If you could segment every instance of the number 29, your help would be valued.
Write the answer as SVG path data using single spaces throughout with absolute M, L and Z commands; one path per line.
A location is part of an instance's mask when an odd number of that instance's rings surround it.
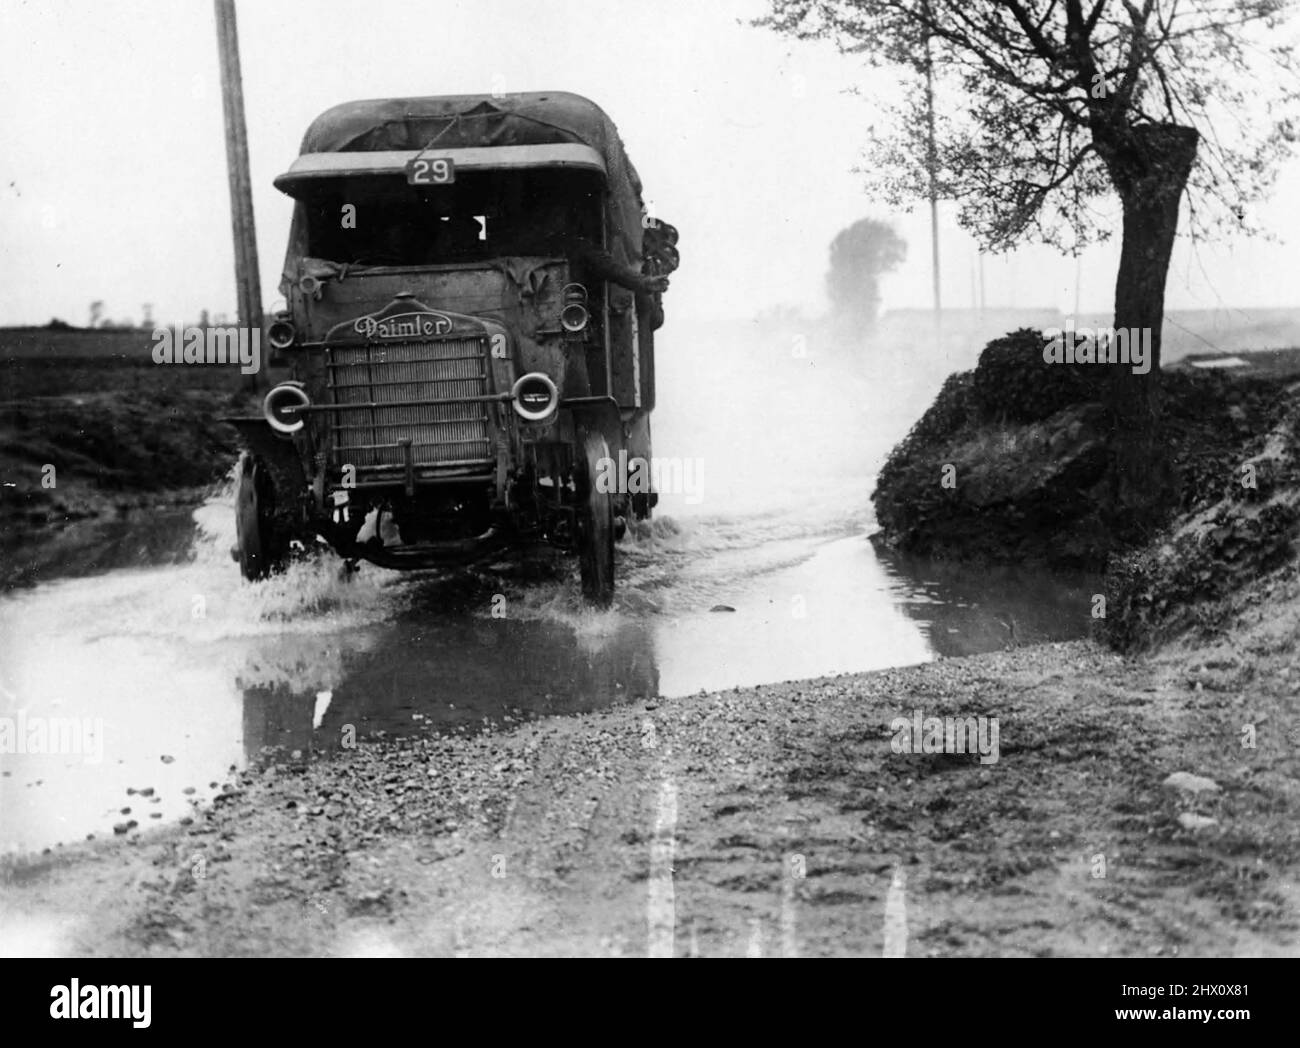
M 412 184 L 439 184 L 448 183 L 454 180 L 453 166 L 447 158 L 432 158 L 430 159 L 417 159 L 413 161 L 410 180 Z

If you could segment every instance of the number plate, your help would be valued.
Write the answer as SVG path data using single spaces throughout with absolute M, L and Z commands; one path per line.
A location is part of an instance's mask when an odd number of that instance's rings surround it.
M 418 185 L 436 185 L 453 183 L 455 179 L 455 170 L 454 161 L 449 157 L 420 157 L 407 162 L 406 167 L 407 184 Z

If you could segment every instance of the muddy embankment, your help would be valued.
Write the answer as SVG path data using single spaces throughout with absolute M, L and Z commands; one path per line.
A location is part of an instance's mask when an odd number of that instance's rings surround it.
M 1195 626 L 1207 637 L 1219 628 L 1241 590 L 1271 570 L 1294 562 L 1300 510 L 1300 351 L 1241 356 L 1249 363 L 1239 370 L 1199 370 L 1184 366 L 1162 374 L 1162 431 L 1178 481 L 1159 532 L 1142 546 L 1126 545 L 1106 523 L 1108 451 L 1097 367 L 1043 363 L 1041 333 L 1024 329 L 988 344 L 975 370 L 951 376 L 930 408 L 888 458 L 873 497 L 881 528 L 874 540 L 883 547 L 966 562 L 1035 563 L 1105 572 L 1104 601 L 1092 610 L 1100 639 L 1123 651 L 1142 650 Z
M 236 432 L 219 421 L 222 416 L 256 410 L 256 396 L 243 390 L 237 367 L 167 367 L 154 364 L 148 354 L 147 333 L 55 332 L 10 329 L 0 337 L 0 551 L 3 561 L 1 584 L 14 585 L 40 577 L 43 567 L 81 556 L 97 542 L 112 543 L 114 522 L 138 512 L 191 506 L 226 475 L 237 454 Z

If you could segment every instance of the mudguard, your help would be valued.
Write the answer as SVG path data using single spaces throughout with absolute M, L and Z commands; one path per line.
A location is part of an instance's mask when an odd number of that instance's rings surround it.
M 615 398 L 604 396 L 568 398 L 561 401 L 560 409 L 570 411 L 577 427 L 588 432 L 598 432 L 604 436 L 611 453 L 616 455 L 618 451 L 626 446 L 621 412 Z
M 293 442 L 277 434 L 263 417 L 239 416 L 220 419 L 238 430 L 241 442 L 265 468 L 275 494 L 275 502 L 278 513 L 298 505 L 305 499 L 308 484 L 301 460 Z

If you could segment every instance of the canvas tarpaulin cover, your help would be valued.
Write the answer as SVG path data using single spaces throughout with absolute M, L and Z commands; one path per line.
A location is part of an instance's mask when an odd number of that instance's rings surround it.
M 609 254 L 618 262 L 638 270 L 641 264 L 643 207 L 640 182 L 612 121 L 596 104 L 579 95 L 563 92 L 541 92 L 495 96 L 481 95 L 447 96 L 349 102 L 329 109 L 314 121 L 303 138 L 300 154 L 428 150 L 433 155 L 443 149 L 571 143 L 585 144 L 601 155 L 607 171 L 606 210 Z M 296 205 L 281 289 L 287 295 L 287 282 L 297 282 L 307 250 L 307 211 L 301 201 Z

